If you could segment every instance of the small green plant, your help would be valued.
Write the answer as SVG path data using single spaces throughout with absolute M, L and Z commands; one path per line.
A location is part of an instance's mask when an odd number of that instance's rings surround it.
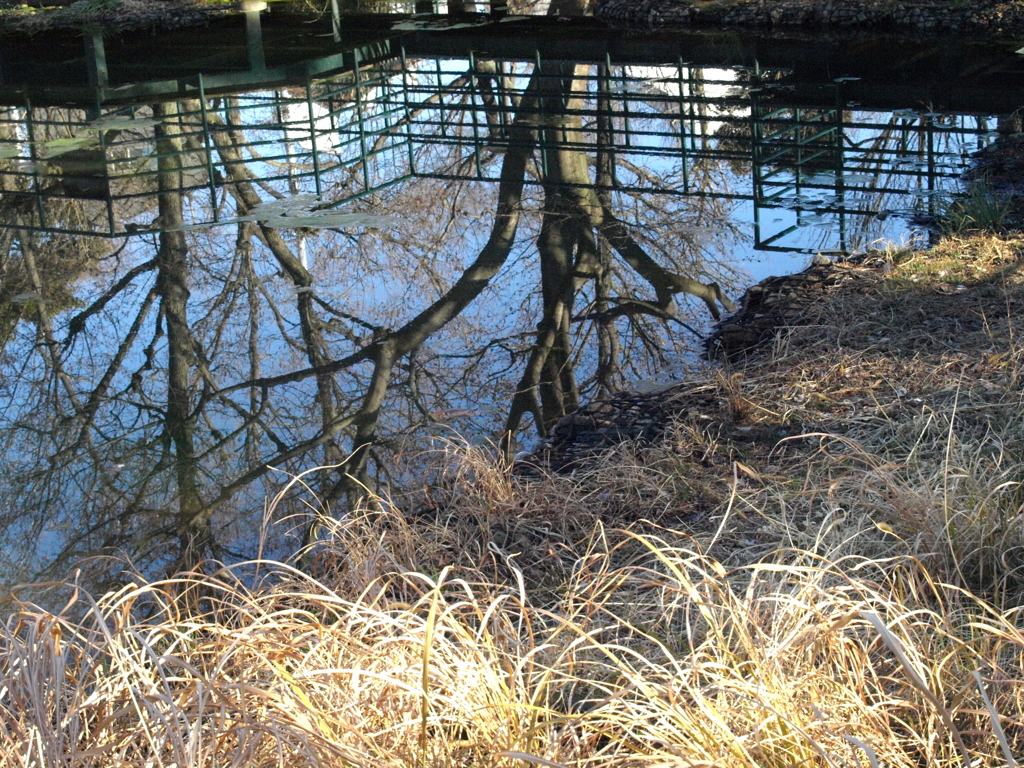
M 940 231 L 946 235 L 977 231 L 988 231 L 1001 229 L 1004 225 L 1009 212 L 1009 205 L 997 196 L 986 183 L 980 181 L 973 184 L 964 195 L 951 196 L 944 201 L 937 220 Z

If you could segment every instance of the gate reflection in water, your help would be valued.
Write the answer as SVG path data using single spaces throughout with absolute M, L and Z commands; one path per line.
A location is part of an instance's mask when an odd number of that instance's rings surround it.
M 791 103 L 784 71 L 760 71 L 755 68 L 700 68 L 681 61 L 659 66 L 620 64 L 610 61 L 585 67 L 584 88 L 559 108 L 561 115 L 582 115 L 584 131 L 575 138 L 564 134 L 557 146 L 595 154 L 599 140 L 611 146 L 617 158 L 609 191 L 713 198 L 747 204 L 755 249 L 795 252 L 829 249 L 848 251 L 862 243 L 850 238 L 873 216 L 934 214 L 937 195 L 954 188 L 971 154 L 992 140 L 994 117 L 907 110 L 884 112 L 863 110 L 843 97 L 844 79 L 810 92 L 802 86 L 800 103 Z M 414 178 L 497 181 L 501 163 L 493 162 L 510 147 L 510 127 L 533 71 L 545 72 L 542 59 L 409 58 L 399 45 L 399 54 L 362 62 L 357 48 L 349 70 L 299 86 L 209 98 L 200 75 L 193 98 L 180 100 L 176 120 L 183 137 L 181 190 L 203 195 L 186 208 L 187 226 L 201 227 L 221 222 L 230 183 L 212 134 L 229 131 L 255 175 L 284 194 L 315 194 L 320 208 L 331 209 Z M 121 237 L 153 229 L 158 158 L 151 107 L 139 105 L 77 109 L 34 106 L 28 102 L 0 111 L 0 186 L 34 217 L 17 225 L 22 229 Z M 733 171 L 728 188 L 695 181 L 695 168 L 724 163 Z M 830 233 L 810 244 L 800 233 L 805 226 Z M 545 183 L 544 151 L 529 184 Z M 64 201 L 80 201 L 78 217 L 69 221 Z M 611 118 L 605 136 L 597 136 L 601 109 Z M 652 186 L 647 177 L 674 180 L 671 186 Z
M 0 238 L 8 248 L 0 328 L 6 336 L 0 379 L 8 404 L 0 420 L 0 528 L 9 544 L 0 554 L 0 580 L 17 571 L 29 575 L 113 547 L 152 572 L 207 556 L 237 560 L 257 553 L 265 503 L 291 474 L 328 466 L 309 478 L 320 504 L 310 515 L 306 496 L 287 496 L 275 514 L 301 521 L 294 538 L 280 525 L 263 552 L 291 553 L 366 487 L 418 488 L 425 470 L 396 461 L 434 445 L 439 434 L 501 439 L 508 455 L 591 398 L 657 376 L 673 376 L 693 356 L 702 323 L 741 292 L 750 251 L 849 250 L 908 228 L 900 217 L 928 216 L 965 167 L 970 153 L 994 139 L 989 115 L 987 100 L 972 114 L 892 110 L 894 97 L 863 83 L 815 79 L 795 68 L 703 66 L 657 50 L 612 56 L 579 33 L 580 57 L 510 35 L 501 51 L 419 34 L 344 42 L 327 27 L 285 39 L 303 54 L 286 59 L 279 33 L 219 57 L 199 74 L 184 56 L 164 80 L 133 79 L 125 41 L 109 41 L 109 71 L 91 37 L 92 77 L 51 83 L 57 65 L 7 67 L 26 79 L 0 85 Z M 378 213 L 394 217 L 380 227 L 370 222 Z

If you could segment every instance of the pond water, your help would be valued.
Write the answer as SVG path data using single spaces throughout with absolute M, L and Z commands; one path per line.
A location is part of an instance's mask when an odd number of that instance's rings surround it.
M 701 335 L 746 287 L 766 276 L 800 271 L 817 252 L 841 258 L 869 248 L 905 247 L 928 240 L 934 219 L 960 187 L 972 154 L 995 142 L 1021 95 L 1020 57 L 1003 45 L 951 50 L 949 42 L 905 46 L 905 60 L 868 43 L 785 42 L 712 34 L 631 36 L 597 27 L 592 21 L 476 15 L 354 16 L 289 12 L 277 6 L 202 28 L 145 38 L 82 33 L 0 40 L 0 331 L 3 335 L 0 426 L 5 578 L 20 578 L 110 549 L 153 571 L 208 554 L 225 560 L 292 551 L 318 535 L 310 516 L 339 514 L 364 486 L 399 493 L 421 483 L 428 450 L 441 438 L 493 443 L 512 453 L 589 398 L 626 386 L 647 386 L 698 370 Z M 268 514 L 265 503 L 294 475 L 328 464 L 282 501 Z

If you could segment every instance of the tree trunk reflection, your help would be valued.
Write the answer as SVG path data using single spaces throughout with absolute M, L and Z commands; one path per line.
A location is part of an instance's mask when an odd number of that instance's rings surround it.
M 713 317 L 732 306 L 717 284 L 688 277 L 638 227 L 618 216 L 616 125 L 607 68 L 557 61 L 510 73 L 493 61 L 475 61 L 451 78 L 452 100 L 479 92 L 485 145 L 471 160 L 456 145 L 445 160 L 449 167 L 490 164 L 497 174 L 497 185 L 413 180 L 387 203 L 424 228 L 422 232 L 296 231 L 245 218 L 275 197 L 288 198 L 306 171 L 290 153 L 277 188 L 261 175 L 275 166 L 260 155 L 259 127 L 243 120 L 244 98 L 153 105 L 155 173 L 132 180 L 139 216 L 155 216 L 154 226 L 132 222 L 144 234 L 99 253 L 63 284 L 81 286 L 72 310 L 46 303 L 55 290 L 35 257 L 60 243 L 59 236 L 20 232 L 15 242 L 27 285 L 39 300 L 20 315 L 21 349 L 32 350 L 13 418 L 0 433 L 7 451 L 3 472 L 19 478 L 5 494 L 12 511 L 0 517 L 0 530 L 24 533 L 21 574 L 41 574 L 105 549 L 125 553 L 142 570 L 197 568 L 208 559 L 235 559 L 255 555 L 264 497 L 276 487 L 278 475 L 324 466 L 309 486 L 319 501 L 307 506 L 287 498 L 278 513 L 303 515 L 297 534 L 277 533 L 275 554 L 313 546 L 340 511 L 357 505 L 388 471 L 385 462 L 423 434 L 394 416 L 404 408 L 421 427 L 444 421 L 446 412 L 479 412 L 472 393 L 485 389 L 508 410 L 489 416 L 490 429 L 509 458 L 530 422 L 542 436 L 590 395 L 614 391 L 644 346 L 657 347 L 653 325 L 673 318 L 680 292 L 702 300 Z M 474 312 L 519 313 L 510 333 L 472 342 L 465 330 Z M 188 212 L 203 204 L 207 216 L 236 214 L 231 227 L 190 231 Z M 185 189 L 211 164 L 210 199 Z M 0 214 L 30 223 L 32 213 L 0 199 Z M 504 269 L 528 265 L 523 286 L 498 279 Z M 407 126 L 398 125 L 366 144 L 376 153 Z M 407 110 L 407 119 L 443 103 L 433 96 Z M 68 202 L 67 216 L 87 216 L 87 201 Z M 467 228 L 461 206 L 488 224 Z M 93 566 L 104 578 L 119 567 L 105 561 Z M 501 372 L 494 359 L 500 351 L 511 360 Z M 536 201 L 524 192 L 529 181 L 540 191 Z M 422 275 L 419 286 L 403 270 Z

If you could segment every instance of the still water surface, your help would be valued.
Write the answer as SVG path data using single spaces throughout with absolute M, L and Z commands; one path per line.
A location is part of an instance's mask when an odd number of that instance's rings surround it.
M 588 399 L 624 386 L 668 379 L 699 366 L 700 335 L 753 281 L 802 269 L 813 256 L 926 241 L 931 221 L 959 188 L 972 154 L 997 141 L 1010 96 L 993 83 L 972 93 L 970 110 L 922 102 L 914 88 L 836 72 L 809 80 L 794 69 L 718 55 L 701 60 L 663 41 L 641 54 L 598 54 L 593 28 L 570 60 L 496 31 L 504 22 L 472 16 L 473 41 L 453 38 L 465 24 L 430 16 L 387 20 L 386 33 L 339 34 L 336 18 L 303 16 L 304 29 L 262 38 L 262 16 L 250 14 L 229 65 L 212 56 L 207 70 L 172 73 L 164 51 L 146 79 L 131 39 L 63 41 L 67 78 L 54 82 L 52 59 L 33 69 L 31 51 L 9 56 L 0 109 L 0 213 L 2 370 L 0 525 L 6 538 L 4 577 L 18 578 L 104 550 L 118 551 L 149 571 L 209 556 L 233 560 L 257 553 L 266 504 L 291 475 L 329 464 L 305 479 L 320 501 L 298 492 L 280 502 L 266 547 L 280 555 L 317 536 L 310 516 L 336 514 L 365 486 L 403 491 L 420 478 L 418 455 L 440 437 L 500 442 L 510 453 Z M 985 50 L 986 67 L 1005 54 Z

